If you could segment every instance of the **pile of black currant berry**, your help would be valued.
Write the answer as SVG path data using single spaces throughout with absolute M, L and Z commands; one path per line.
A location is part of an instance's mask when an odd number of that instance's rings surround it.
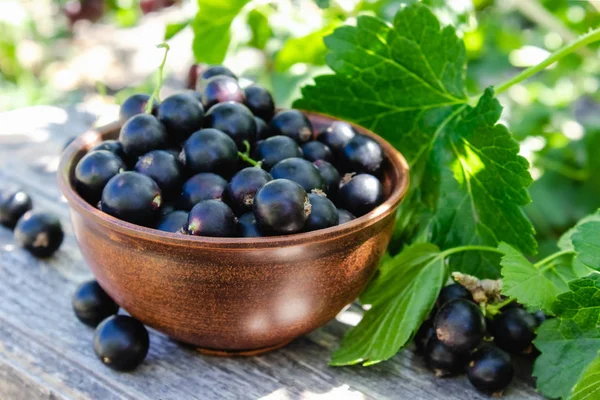
M 359 134 L 347 123 L 338 121 L 316 134 L 310 121 L 302 112 L 292 109 L 277 112 L 271 93 L 256 84 L 241 88 L 235 75 L 222 65 L 205 68 L 198 78 L 196 91 L 191 90 L 165 98 L 160 104 L 144 93 L 133 95 L 122 104 L 120 112 L 121 129 L 119 139 L 102 142 L 82 158 L 76 166 L 74 181 L 80 195 L 106 213 L 125 221 L 166 231 L 199 236 L 246 237 L 281 235 L 312 231 L 338 225 L 367 213 L 384 201 L 384 189 L 379 179 L 384 161 L 384 154 L 379 144 L 368 136 Z
M 102 363 L 113 369 L 120 371 L 129 371 L 135 369 L 145 358 L 149 349 L 149 338 L 148 331 L 142 323 L 128 315 L 117 315 L 119 307 L 100 286 L 94 279 L 83 283 L 78 287 L 72 299 L 72 305 L 76 316 L 85 325 L 96 328 L 93 341 L 93 347 L 96 354 Z
M 14 236 L 18 243 L 36 257 L 44 258 L 49 257 L 59 248 L 63 241 L 64 235 L 60 221 L 56 216 L 48 212 L 38 211 L 32 210 L 33 206 L 31 197 L 21 189 L 13 187 L 8 187 L 0 191 L 0 224 L 10 229 L 14 229 Z
M 423 355 L 427 365 L 439 377 L 453 376 L 466 371 L 469 380 L 475 388 L 483 392 L 499 396 L 511 382 L 514 372 L 509 353 L 518 354 L 531 353 L 536 329 L 545 317 L 542 312 L 531 314 L 516 303 L 510 303 L 500 309 L 498 314 L 486 318 L 479 305 L 474 302 L 470 291 L 456 282 L 443 288 L 436 303 L 436 309 L 430 318 L 422 324 L 414 339 L 417 351 Z

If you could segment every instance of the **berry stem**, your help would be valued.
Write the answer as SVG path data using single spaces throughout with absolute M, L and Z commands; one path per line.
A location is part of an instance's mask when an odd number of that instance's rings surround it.
M 555 259 L 560 257 L 564 255 L 576 253 L 575 252 L 574 250 L 564 250 L 555 253 L 545 258 L 534 264 L 535 268 L 539 268 L 544 265 L 549 263 Z
M 494 304 L 487 304 L 485 308 L 486 315 L 494 316 L 500 313 L 501 309 L 506 306 L 516 301 L 516 298 L 509 298 L 501 302 Z
M 243 143 L 244 143 L 246 149 L 243 153 L 239 151 L 238 152 L 238 156 L 243 160 L 247 162 L 252 166 L 260 168 L 262 164 L 260 161 L 256 161 L 251 158 L 249 154 L 250 152 L 250 146 L 249 142 L 245 140 Z
M 159 97 L 159 93 L 163 83 L 163 74 L 168 52 L 170 51 L 170 46 L 166 43 L 162 43 L 156 46 L 158 48 L 163 48 L 165 49 L 162 61 L 158 69 L 158 81 L 156 86 L 151 96 L 146 105 L 145 112 L 147 114 L 151 114 L 152 112 L 153 105 L 155 101 L 160 101 Z
M 468 251 L 484 251 L 497 253 L 504 254 L 502 251 L 495 247 L 488 246 L 474 245 L 469 245 L 465 246 L 461 246 L 449 249 L 446 250 L 440 253 L 441 258 L 445 258 L 456 253 Z
M 495 93 L 498 94 L 503 92 L 512 86 L 532 76 L 571 53 L 593 42 L 600 40 L 600 28 L 597 28 L 580 37 L 576 40 L 553 53 L 543 61 L 538 64 L 528 68 L 505 82 L 495 87 Z

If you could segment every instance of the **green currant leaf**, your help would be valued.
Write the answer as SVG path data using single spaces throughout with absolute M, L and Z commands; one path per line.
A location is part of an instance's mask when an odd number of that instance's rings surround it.
M 166 27 L 165 32 L 164 39 L 165 41 L 170 39 L 176 35 L 191 24 L 191 20 L 181 22 L 168 24 Z
M 211 64 L 219 64 L 224 60 L 231 41 L 230 28 L 232 21 L 250 0 L 198 0 L 199 10 L 191 24 L 194 33 L 193 50 L 196 61 Z
M 294 103 L 295 107 L 314 110 L 353 121 L 378 133 L 401 151 L 411 166 L 411 189 L 399 212 L 399 219 L 394 238 L 401 242 L 413 241 L 417 235 L 421 241 L 432 241 L 443 249 L 472 244 L 496 246 L 502 240 L 529 254 L 536 251 L 532 225 L 520 208 L 530 201 L 526 188 L 531 182 L 527 161 L 518 155 L 519 147 L 508 130 L 497 122 L 502 109 L 489 88 L 474 108 L 467 104 L 464 79 L 466 58 L 464 46 L 452 27 L 441 28 L 437 19 L 426 6 L 415 4 L 402 9 L 396 16 L 392 25 L 375 17 L 359 16 L 356 27 L 343 26 L 324 40 L 330 52 L 325 59 L 335 74 L 316 77 L 314 85 L 305 86 L 302 90 L 303 97 Z M 498 256 L 476 252 L 451 257 L 451 268 L 484 278 L 499 277 Z
M 502 292 L 507 296 L 515 298 L 521 303 L 525 305 L 529 308 L 540 309 L 544 310 L 547 314 L 552 314 L 552 305 L 559 294 L 567 290 L 566 285 L 562 285 L 560 280 L 557 281 L 549 278 L 543 265 L 538 269 L 530 262 L 518 251 L 505 243 L 501 243 L 498 247 L 504 254 L 501 261 L 502 268 L 503 286 Z
M 361 297 L 362 304 L 371 304 L 371 308 L 365 314 L 360 323 L 346 334 L 338 350 L 334 352 L 330 365 L 339 366 L 361 363 L 366 366 L 391 358 L 411 339 L 422 322 L 432 310 L 440 290 L 448 275 L 447 268 L 437 246 L 429 243 L 411 245 L 403 250 L 400 254 L 382 264 L 378 273 Z
M 305 63 L 313 65 L 321 65 L 325 64 L 325 56 L 327 52 L 323 38 L 332 33 L 334 29 L 338 24 L 331 24 L 302 37 L 288 39 L 276 56 L 274 62 L 275 70 L 279 72 L 284 72 L 297 63 Z
M 587 368 L 573 389 L 569 400 L 589 400 L 597 398 L 600 398 L 600 355 L 598 355 L 594 361 Z
M 576 252 L 577 252 L 577 260 L 586 266 L 597 271 L 600 271 L 600 221 L 592 220 L 578 226 L 576 231 L 572 237 L 572 242 Z
M 558 247 L 562 250 L 575 250 L 572 240 L 573 235 L 577 232 L 579 227 L 584 224 L 591 221 L 600 221 L 600 209 L 594 213 L 585 217 L 578 221 L 576 225 L 563 234 L 560 238 L 558 242 Z
M 538 330 L 534 344 L 542 353 L 537 359 L 534 366 L 533 375 L 537 377 L 537 388 L 546 396 L 552 398 L 567 398 L 585 370 L 597 356 L 600 349 L 600 274 L 593 274 L 588 277 L 575 280 L 569 283 L 570 291 L 559 295 L 552 308 L 557 318 L 550 319 L 544 322 Z
M 247 21 L 252 33 L 252 38 L 248 44 L 253 47 L 260 49 L 264 49 L 268 40 L 274 35 L 268 21 L 268 9 L 253 9 L 248 14 Z

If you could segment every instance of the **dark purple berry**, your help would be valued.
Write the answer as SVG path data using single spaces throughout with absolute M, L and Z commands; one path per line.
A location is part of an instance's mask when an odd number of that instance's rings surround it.
M 324 130 L 318 135 L 317 139 L 328 146 L 332 151 L 336 151 L 340 150 L 357 134 L 350 124 L 341 121 L 337 121 L 332 123 L 329 127 Z
M 311 122 L 301 111 L 291 109 L 278 112 L 272 119 L 270 122 L 270 129 L 273 136 L 279 135 L 288 136 L 300 144 L 302 144 L 311 140 L 313 135 L 313 128 Z
M 256 135 L 256 122 L 250 110 L 242 104 L 231 101 L 227 102 L 219 103 L 210 108 L 206 115 L 205 125 L 222 131 L 231 137 L 237 145 L 239 150 L 246 151 L 244 141 L 252 141 Z
M 252 111 L 254 115 L 266 121 L 270 121 L 275 112 L 275 107 L 273 99 L 270 93 L 264 87 L 257 85 L 250 85 L 244 89 L 245 95 L 245 105 Z
M 308 195 L 311 206 L 311 212 L 306 221 L 304 227 L 304 231 L 308 232 L 326 228 L 338 225 L 338 219 L 339 217 L 337 209 L 333 203 L 324 195 L 316 193 L 310 193 Z
M 179 210 L 177 210 L 166 214 L 161 217 L 158 221 L 156 225 L 156 229 L 161 231 L 177 233 L 182 233 L 186 226 L 188 221 L 188 212 Z
M 126 161 L 126 157 L 123 146 L 119 141 L 115 140 L 105 140 L 90 150 L 92 152 L 98 150 L 105 150 L 110 152 L 114 154 L 120 158 L 125 162 Z
M 433 327 L 433 323 L 431 319 L 426 319 L 428 320 L 424 321 L 416 333 L 414 338 L 414 342 L 416 347 L 416 349 L 419 353 L 423 353 L 427 345 L 431 338 L 435 337 L 435 331 Z
M 346 183 L 342 184 L 339 193 L 339 206 L 347 210 L 357 217 L 364 215 L 372 210 L 384 201 L 384 191 L 380 181 L 374 176 L 367 174 L 360 174 L 353 177 Z
M 241 237 L 261 237 L 263 236 L 258 227 L 255 216 L 251 211 L 247 213 L 242 215 L 238 220 L 238 229 Z
M 125 172 L 111 178 L 104 188 L 102 194 L 101 207 L 102 211 L 119 219 L 142 226 L 154 226 L 156 218 L 158 217 L 160 208 L 162 204 L 162 198 L 160 189 L 156 182 L 148 176 L 135 172 Z
M 218 200 L 205 200 L 195 205 L 190 212 L 188 217 L 187 230 L 188 234 L 198 236 L 223 237 L 236 237 L 237 221 L 235 215 L 229 206 Z
M 486 345 L 476 351 L 471 355 L 467 370 L 468 379 L 475 388 L 483 392 L 493 394 L 500 395 L 510 383 L 513 377 L 514 372 L 510 357 L 507 353 L 491 345 Z
M 226 199 L 233 209 L 240 213 L 251 211 L 253 205 L 256 192 L 262 188 L 265 184 L 273 179 L 270 174 L 260 168 L 254 167 L 249 167 L 243 169 L 233 176 L 226 190 Z
M 204 117 L 204 108 L 194 97 L 187 93 L 179 93 L 168 97 L 163 100 L 158 109 L 157 118 L 165 127 L 172 142 L 177 143 L 181 142 L 188 138 L 192 133 L 202 128 Z
M 208 80 L 214 77 L 219 76 L 227 76 L 233 78 L 237 80 L 237 76 L 233 72 L 227 68 L 221 65 L 214 65 L 216 66 L 211 66 L 203 70 L 198 77 L 196 82 L 196 86 L 191 86 L 196 88 L 198 91 L 202 92 L 204 86 Z
M 312 191 L 313 189 L 326 190 L 326 184 L 325 180 L 319 171 L 310 161 L 299 158 L 289 158 L 279 162 L 271 168 L 270 173 L 274 179 L 287 179 L 295 182 L 299 184 L 308 192 Z
M 285 136 L 274 136 L 258 142 L 256 148 L 253 154 L 253 158 L 262 162 L 263 167 L 268 170 L 272 168 L 274 165 L 283 160 L 294 157 L 302 157 L 302 153 L 300 148 L 294 140 Z
M 216 129 L 209 128 L 203 129 L 191 135 L 189 139 L 184 143 L 181 157 L 185 164 L 187 169 L 195 173 L 202 172 L 212 172 L 229 177 L 237 165 L 238 159 L 238 150 L 235 142 L 227 135 L 221 131 Z
M 94 351 L 101 362 L 110 368 L 119 371 L 130 371 L 136 368 L 145 358 L 149 349 L 149 336 L 147 331 L 143 324 L 134 318 L 124 315 L 115 315 L 104 320 L 96 329 L 94 336 L 93 343 Z
M 135 170 L 140 173 L 148 176 L 154 180 L 160 188 L 164 198 L 176 198 L 179 194 L 180 189 L 183 182 L 182 167 L 180 162 L 169 152 L 162 150 L 155 150 L 146 154 L 139 158 L 135 166 Z
M 535 317 L 522 308 L 512 308 L 504 310 L 492 320 L 493 327 L 492 329 L 494 336 L 494 341 L 499 347 L 509 352 L 516 353 L 521 353 L 527 351 L 530 347 L 535 336 L 535 330 L 538 325 Z
M 103 190 L 108 181 L 116 175 L 124 171 L 126 167 L 121 158 L 110 152 L 105 150 L 98 150 L 86 154 L 78 163 L 75 169 L 75 186 L 79 194 L 90 203 L 94 205 L 99 201 Z
M 134 94 L 126 99 L 122 104 L 120 108 L 119 115 L 119 121 L 123 124 L 132 117 L 139 114 L 144 114 L 147 103 L 151 97 L 146 94 Z M 152 109 L 152 114 L 156 115 L 158 108 L 158 102 L 154 99 Z
M 436 333 L 436 337 L 447 347 L 452 351 L 457 352 L 467 352 L 476 348 L 480 343 L 485 333 L 485 320 L 480 308 L 474 303 L 464 299 L 457 299 L 444 304 L 438 311 L 434 320 L 434 326 Z
M 184 210 L 189 211 L 198 203 L 205 200 L 222 199 L 225 190 L 228 184 L 226 180 L 219 176 L 213 173 L 199 173 L 188 179 L 183 185 L 181 194 L 178 201 L 178 208 Z
M 72 300 L 72 306 L 76 316 L 82 323 L 91 327 L 95 327 L 106 318 L 117 313 L 119 309 L 119 307 L 100 286 L 96 280 L 90 280 L 79 285 L 74 294 Z
M 329 198 L 335 198 L 338 192 L 341 179 L 340 175 L 337 169 L 330 163 L 324 160 L 317 160 L 313 162 L 325 180 L 326 184 L 325 192 L 326 192 Z
M 0 193 L 0 224 L 12 229 L 20 218 L 27 212 L 32 209 L 32 201 L 29 195 L 24 191 L 14 188 L 10 190 L 6 189 Z
M 265 121 L 259 117 L 255 117 L 256 127 L 256 131 L 255 142 L 268 138 L 270 134 L 268 127 Z
M 461 285 L 457 283 L 455 283 L 444 287 L 441 291 L 439 295 L 436 303 L 437 307 L 439 307 L 450 301 L 458 299 L 464 299 L 468 300 L 473 301 L 473 298 L 471 292 Z
M 377 175 L 380 169 L 384 159 L 384 155 L 380 145 L 375 140 L 363 135 L 356 135 L 343 147 L 340 153 L 340 161 L 346 171 L 360 173 L 367 173 Z
M 231 101 L 240 103 L 244 102 L 245 98 L 244 92 L 239 85 L 237 80 L 229 76 L 219 75 L 220 76 L 215 76 L 205 81 L 202 93 L 202 102 L 205 108 L 208 109 L 216 104 Z
M 339 215 L 338 221 L 338 225 L 340 225 L 351 221 L 355 219 L 356 217 L 349 212 L 343 209 L 338 209 L 338 217 Z
M 424 355 L 427 366 L 434 371 L 437 377 L 444 377 L 458 374 L 464 370 L 466 362 L 465 354 L 458 353 L 452 351 L 434 336 L 429 339 L 425 347 Z
M 298 232 L 302 230 L 306 220 L 310 214 L 310 202 L 305 190 L 301 186 L 294 182 L 286 179 L 277 179 L 269 182 L 262 187 L 257 193 L 254 200 L 253 211 L 261 231 L 271 234 L 289 234 Z
M 14 229 L 14 236 L 18 243 L 36 257 L 42 258 L 49 257 L 60 247 L 64 238 L 64 233 L 59 219 L 51 213 L 38 211 L 28 211 L 19 219 Z
M 320 142 L 316 141 L 311 141 L 306 143 L 302 146 L 303 156 L 306 159 L 312 162 L 320 160 L 331 162 L 333 161 L 333 155 L 330 149 L 324 144 Z
M 167 132 L 163 125 L 159 122 L 157 118 L 152 115 L 146 114 L 138 114 L 129 119 L 122 127 L 120 133 L 119 140 L 122 144 L 127 157 L 134 159 L 150 151 L 158 149 L 162 149 L 166 147 L 167 139 Z

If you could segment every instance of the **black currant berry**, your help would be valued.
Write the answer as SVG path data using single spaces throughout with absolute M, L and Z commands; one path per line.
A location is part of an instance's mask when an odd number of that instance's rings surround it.
M 44 258 L 49 257 L 60 247 L 64 238 L 64 235 L 60 221 L 56 216 L 48 212 L 32 211 L 27 211 L 18 221 L 14 230 L 14 235 L 18 243 L 36 257 Z
M 212 78 L 218 76 L 227 76 L 233 78 L 237 80 L 237 77 L 232 71 L 225 67 L 220 65 L 216 65 L 207 68 L 201 73 L 197 80 L 196 89 L 201 92 L 203 89 L 207 81 Z
M 7 189 L 0 193 L 0 224 L 12 229 L 20 218 L 27 212 L 32 209 L 32 201 L 29 195 L 23 191 L 14 188 L 9 190 Z
M 338 225 L 338 221 L 339 217 L 337 209 L 333 203 L 323 194 L 313 193 L 308 194 L 308 195 L 311 206 L 311 212 L 306 221 L 304 227 L 304 231 L 308 232 L 326 228 Z
M 212 172 L 226 176 L 230 176 L 237 165 L 238 159 L 238 149 L 235 142 L 228 135 L 217 129 L 208 128 L 195 132 L 183 145 L 183 149 L 180 157 L 184 162 L 187 169 L 195 173 L 202 172 Z
M 245 105 L 252 111 L 254 115 L 266 121 L 270 121 L 275 113 L 275 107 L 273 99 L 269 91 L 258 85 L 250 85 L 244 89 L 245 97 Z
M 261 237 L 263 236 L 259 229 L 255 216 L 251 211 L 247 213 L 238 218 L 238 226 L 239 236 L 244 237 Z
M 208 109 L 214 105 L 220 103 L 231 101 L 240 103 L 244 102 L 245 98 L 244 90 L 239 85 L 237 80 L 228 76 L 220 75 L 211 78 L 205 81 L 202 93 L 202 102 L 205 108 Z
M 189 137 L 192 133 L 202 128 L 204 117 L 204 108 L 195 98 L 187 93 L 181 93 L 172 95 L 163 100 L 158 109 L 157 118 L 165 127 L 169 136 L 174 143 L 178 143 L 183 141 Z
M 257 191 L 265 185 L 265 184 L 273 179 L 270 174 L 260 168 L 254 167 L 249 167 L 243 169 L 233 176 L 226 190 L 226 199 L 233 209 L 240 213 L 251 211 L 254 201 L 254 197 Z
M 189 211 L 198 203 L 205 200 L 222 199 L 225 190 L 228 184 L 226 180 L 219 176 L 213 173 L 199 173 L 188 179 L 184 184 L 177 204 L 179 209 Z
M 191 96 L 197 101 L 202 104 L 202 95 L 200 92 L 193 90 L 185 90 L 185 91 L 181 93 L 184 93 L 190 96 Z
M 349 212 L 343 209 L 338 209 L 338 225 L 340 225 L 344 223 L 349 222 L 355 219 L 356 217 Z
M 538 324 L 535 317 L 522 308 L 512 308 L 510 309 L 502 310 L 502 313 L 496 316 L 492 323 L 493 327 L 494 341 L 500 348 L 513 353 L 520 353 L 526 351 L 530 347 L 535 336 L 535 330 Z
M 437 338 L 446 346 L 451 350 L 455 352 L 463 352 L 472 350 L 479 345 L 485 333 L 485 319 L 479 307 L 473 302 L 463 299 L 457 299 L 444 304 L 438 311 L 434 320 L 434 326 Z
M 253 158 L 262 162 L 263 167 L 268 170 L 272 168 L 274 165 L 283 160 L 294 157 L 302 157 L 302 151 L 296 142 L 291 138 L 284 136 L 273 136 L 261 141 L 256 145 L 256 149 L 253 154 Z
M 129 371 L 135 369 L 145 358 L 149 349 L 149 337 L 148 332 L 142 323 L 131 317 L 123 315 L 115 315 L 106 319 L 97 327 L 94 335 L 93 344 L 95 353 L 102 363 L 111 368 L 118 371 Z
M 351 125 L 345 122 L 337 121 L 332 123 L 329 127 L 324 130 L 318 135 L 317 139 L 328 146 L 332 151 L 337 151 L 342 149 L 351 139 L 357 135 L 356 131 L 352 127 Z
M 139 114 L 144 114 L 147 103 L 151 97 L 146 94 L 134 94 L 126 99 L 122 104 L 120 108 L 119 115 L 119 121 L 123 124 L 132 117 Z M 158 101 L 154 100 L 152 108 L 152 114 L 156 115 L 158 108 Z
M 159 122 L 157 118 L 152 115 L 144 114 L 139 114 L 126 121 L 120 130 L 119 140 L 122 144 L 127 157 L 134 159 L 152 150 L 165 148 L 167 141 L 167 132 L 163 125 Z
M 267 232 L 271 234 L 289 234 L 298 232 L 302 230 L 306 220 L 310 214 L 310 202 L 305 190 L 301 186 L 294 182 L 286 179 L 275 179 L 264 185 L 256 194 L 253 207 L 254 214 L 261 231 Z
M 326 184 L 326 188 L 325 191 L 329 198 L 335 198 L 338 192 L 341 179 L 340 175 L 337 169 L 330 163 L 324 160 L 317 160 L 313 162 L 325 180 Z
M 434 371 L 437 377 L 444 377 L 458 374 L 464 370 L 466 362 L 465 355 L 460 353 L 453 352 L 433 335 L 428 341 L 425 347 L 424 355 L 427 366 Z
M 431 338 L 435 337 L 435 331 L 433 327 L 433 323 L 431 319 L 428 319 L 422 323 L 415 335 L 414 340 L 415 345 L 416 349 L 419 353 L 423 353 L 427 345 Z
M 236 143 L 240 151 L 245 151 L 244 141 L 252 141 L 256 135 L 256 122 L 250 110 L 242 104 L 230 100 L 229 102 L 219 103 L 211 107 L 206 114 L 205 125 L 222 131 L 231 137 Z
M 183 182 L 182 167 L 180 162 L 170 152 L 163 150 L 155 150 L 145 154 L 139 158 L 134 169 L 138 172 L 152 178 L 158 185 L 164 198 L 172 198 L 178 196 Z
M 266 139 L 270 136 L 270 133 L 267 125 L 265 121 L 259 117 L 255 117 L 256 127 L 256 131 L 255 142 Z
M 314 189 L 325 190 L 327 185 L 324 178 L 319 171 L 310 161 L 300 158 L 289 158 L 279 162 L 271 168 L 270 173 L 274 179 L 287 179 L 300 184 L 308 193 Z
M 438 308 L 450 301 L 458 299 L 464 299 L 468 300 L 473 301 L 473 298 L 471 292 L 461 285 L 457 283 L 455 283 L 444 287 L 441 291 L 439 295 L 436 304 Z
M 384 155 L 380 145 L 375 140 L 363 135 L 356 135 L 343 147 L 340 153 L 340 161 L 346 171 L 361 173 L 367 173 L 377 175 L 380 169 L 384 159 Z
M 514 372 L 510 357 L 507 353 L 491 345 L 486 345 L 477 350 L 471 355 L 467 370 L 468 379 L 475 388 L 483 392 L 487 393 L 500 395 L 510 383 L 513 377 Z
M 177 210 L 168 213 L 162 216 L 158 221 L 156 225 L 156 229 L 161 231 L 177 233 L 183 233 L 188 221 L 188 212 L 179 210 Z
M 329 148 L 324 144 L 320 142 L 316 141 L 311 141 L 306 143 L 302 146 L 303 156 L 306 159 L 312 162 L 320 160 L 331 162 L 333 161 L 333 154 Z
M 136 172 L 124 172 L 112 178 L 106 185 L 102 193 L 101 207 L 102 211 L 119 219 L 139 225 L 146 226 L 154 226 L 157 217 L 162 203 L 162 198 L 160 189 L 158 185 L 154 180 L 147 176 Z
M 106 150 L 98 150 L 86 154 L 78 163 L 75 170 L 75 186 L 79 194 L 90 203 L 94 205 L 99 201 L 103 190 L 108 181 L 116 175 L 124 171 L 126 167 L 121 158 L 120 158 L 113 153 Z
M 99 150 L 103 150 L 108 151 L 114 154 L 120 158 L 124 161 L 126 161 L 126 157 L 123 146 L 119 141 L 115 140 L 105 140 L 90 150 L 90 152 Z
M 235 215 L 229 206 L 218 200 L 205 200 L 195 205 L 190 212 L 188 217 L 187 230 L 188 234 L 198 236 L 223 237 L 236 237 L 237 221 Z
M 72 300 L 72 304 L 76 317 L 83 323 L 91 327 L 95 327 L 106 318 L 117 313 L 119 309 L 119 307 L 100 286 L 96 280 L 90 280 L 79 285 L 74 294 Z
M 357 217 L 364 215 L 372 210 L 384 201 L 384 192 L 383 187 L 377 178 L 368 174 L 359 174 L 351 178 L 347 183 L 343 183 L 339 191 L 339 206 L 347 210 Z
M 304 114 L 297 110 L 290 109 L 278 112 L 272 119 L 270 122 L 270 128 L 272 136 L 281 135 L 288 136 L 300 144 L 302 144 L 311 140 L 313 135 L 313 128 L 311 123 L 307 117 Z

